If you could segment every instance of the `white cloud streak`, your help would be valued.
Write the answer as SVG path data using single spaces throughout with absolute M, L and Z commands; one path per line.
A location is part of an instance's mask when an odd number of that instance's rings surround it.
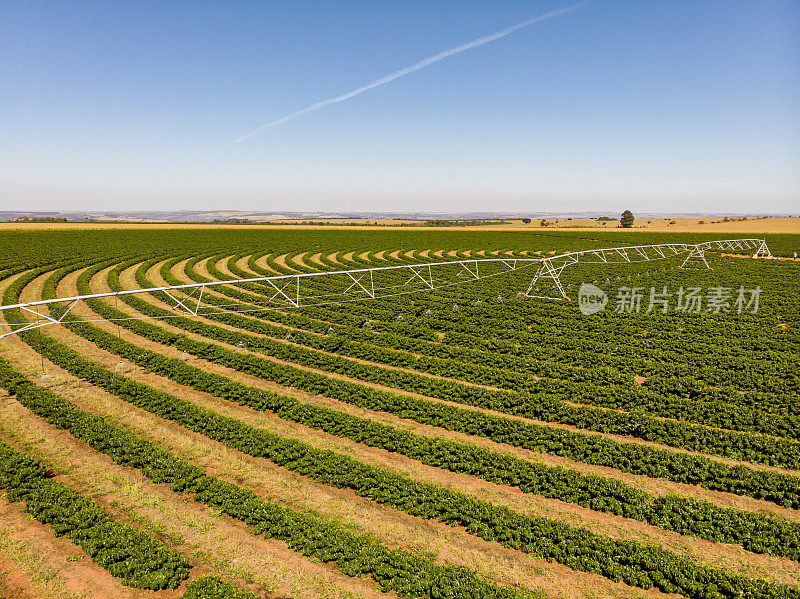
M 316 103 L 278 119 L 267 123 L 256 129 L 236 139 L 234 143 L 239 143 L 252 137 L 265 130 L 285 123 L 297 117 L 349 99 L 429 66 L 446 58 L 500 39 L 533 24 L 570 13 L 590 3 L 593 0 L 589 0 L 560 9 L 551 11 L 491 34 L 441 52 L 347 93 Z

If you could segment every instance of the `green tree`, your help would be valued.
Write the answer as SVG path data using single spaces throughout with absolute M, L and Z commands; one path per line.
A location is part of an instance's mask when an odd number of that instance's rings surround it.
M 634 223 L 634 216 L 630 210 L 627 210 L 622 213 L 620 220 L 621 227 L 626 228 L 631 228 Z

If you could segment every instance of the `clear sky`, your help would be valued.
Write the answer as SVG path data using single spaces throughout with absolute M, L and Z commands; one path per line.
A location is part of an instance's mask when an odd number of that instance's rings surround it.
M 269 211 L 614 211 L 800 213 L 800 1 L 598 0 L 442 59 L 360 94 L 248 134 L 318 102 L 344 95 L 442 52 L 567 6 L 570 1 L 306 2 L 186 2 L 18 2 L 0 2 L 0 210 L 133 210 L 230 209 Z

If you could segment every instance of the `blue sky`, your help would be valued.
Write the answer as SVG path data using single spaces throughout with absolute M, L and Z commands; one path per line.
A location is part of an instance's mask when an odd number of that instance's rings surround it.
M 367 211 L 543 211 L 622 210 L 666 212 L 800 212 L 800 2 L 596 0 L 569 13 L 527 26 L 491 43 L 462 52 L 345 101 L 301 116 L 236 143 L 241 136 L 304 107 L 351 91 L 447 49 L 571 4 L 552 0 L 453 2 L 7 2 L 0 4 L 0 210 L 88 210 L 201 209 Z

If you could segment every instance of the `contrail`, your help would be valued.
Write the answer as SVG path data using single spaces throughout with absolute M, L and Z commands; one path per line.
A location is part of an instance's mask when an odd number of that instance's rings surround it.
M 560 9 L 551 11 L 491 34 L 441 52 L 405 68 L 342 95 L 319 102 L 270 122 L 236 139 L 234 143 L 239 143 L 253 136 L 266 129 L 277 126 L 304 114 L 319 110 L 327 106 L 342 102 L 370 90 L 405 76 L 449 57 L 486 44 L 507 36 L 516 31 L 536 23 L 572 12 L 590 3 L 593 0 L 589 0 Z

